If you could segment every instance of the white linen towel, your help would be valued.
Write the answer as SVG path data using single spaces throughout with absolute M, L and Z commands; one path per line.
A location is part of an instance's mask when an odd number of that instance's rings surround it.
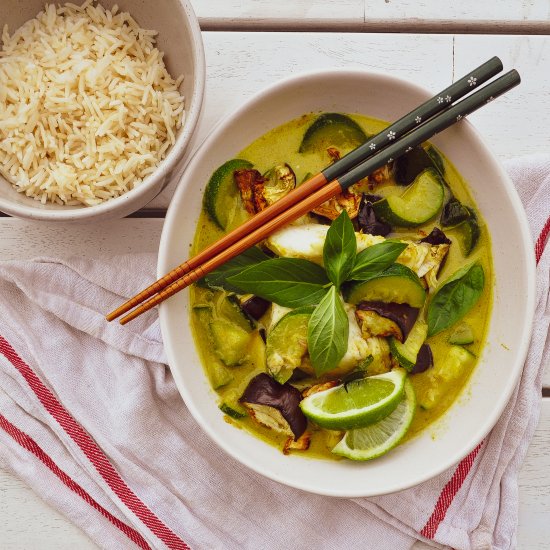
M 150 312 L 125 327 L 104 322 L 104 314 L 156 278 L 154 255 L 121 256 L 104 261 L 77 258 L 0 262 L 0 466 L 25 481 L 35 492 L 80 527 L 102 548 L 247 549 L 407 549 L 418 539 L 458 549 L 506 549 L 515 547 L 518 507 L 518 472 L 539 418 L 542 367 L 550 358 L 549 328 L 550 324 L 550 246 L 543 252 L 550 225 L 550 159 L 533 157 L 512 162 L 508 167 L 526 209 L 538 257 L 536 312 L 532 342 L 521 380 L 497 425 L 483 443 L 458 465 L 413 489 L 370 499 L 338 499 L 312 495 L 277 484 L 245 468 L 222 451 L 201 430 L 183 404 L 166 365 L 156 313 Z

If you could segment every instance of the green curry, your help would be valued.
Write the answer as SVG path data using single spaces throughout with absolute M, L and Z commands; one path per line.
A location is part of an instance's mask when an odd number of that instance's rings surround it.
M 349 380 L 374 377 L 396 369 L 404 369 L 416 396 L 414 417 L 404 439 L 419 433 L 452 406 L 476 364 L 484 343 L 491 307 L 492 270 L 489 234 L 464 181 L 449 161 L 431 145 L 425 144 L 353 186 L 350 190 L 269 238 L 257 251 L 258 257 L 242 264 L 241 272 L 254 263 L 277 257 L 296 258 L 322 266 L 322 250 L 330 223 L 344 212 L 353 222 L 359 252 L 375 245 L 402 242 L 403 250 L 394 262 L 379 273 L 364 280 L 343 282 L 340 290 L 349 323 L 348 348 L 335 369 L 322 372 L 311 361 L 307 340 L 308 326 L 315 305 L 299 308 L 287 308 L 252 294 L 221 277 L 209 277 L 191 288 L 191 325 L 202 363 L 227 421 L 284 450 L 319 458 L 339 458 L 331 452 L 346 430 L 323 428 L 297 410 L 303 396 L 333 388 Z M 386 128 L 387 124 L 361 115 L 308 114 L 266 133 L 217 170 L 208 184 L 194 242 L 195 253 L 273 202 L 373 135 Z M 284 396 L 302 417 L 298 420 L 276 404 L 279 392 L 288 387 L 292 397 Z M 263 383 L 270 385 L 270 402 L 257 398 Z

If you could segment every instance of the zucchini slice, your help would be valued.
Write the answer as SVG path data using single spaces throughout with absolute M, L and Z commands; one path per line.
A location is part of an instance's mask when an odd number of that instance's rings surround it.
M 417 393 L 417 403 L 424 409 L 428 410 L 434 408 L 451 388 L 453 384 L 467 372 L 471 367 L 476 358 L 471 352 L 461 346 L 452 345 L 441 361 L 435 363 L 434 367 L 426 372 L 426 382 Z
M 428 330 L 427 323 L 419 318 L 416 322 L 404 343 L 399 342 L 395 337 L 390 338 L 390 350 L 393 356 L 403 368 L 410 372 L 412 371 L 417 361 L 417 357 L 420 350 L 426 339 Z
M 248 350 L 251 338 L 250 333 L 230 321 L 221 318 L 212 321 L 210 326 L 214 350 L 216 354 L 226 366 L 231 367 L 238 366 L 249 359 Z
M 348 116 L 338 113 L 326 113 L 319 115 L 306 131 L 302 140 L 299 151 L 301 153 L 325 152 L 328 147 L 333 146 L 340 150 L 340 152 L 347 152 L 357 147 L 366 141 L 368 137 L 358 124 Z
M 430 157 L 435 167 L 442 176 L 445 176 L 445 169 L 444 162 L 442 157 L 435 147 L 429 144 L 426 148 L 426 152 Z
M 234 419 L 240 419 L 244 418 L 249 415 L 245 412 L 240 412 L 240 411 L 224 402 L 219 405 L 219 409 L 225 414 L 230 417 Z
M 363 302 L 379 301 L 386 302 L 404 303 L 408 304 L 412 307 L 420 308 L 424 303 L 426 296 L 426 292 L 418 276 L 409 268 L 403 265 L 396 263 L 368 281 L 353 283 L 346 289 L 345 296 L 345 301 L 354 305 Z
M 480 237 L 480 228 L 476 217 L 472 210 L 469 209 L 471 213 L 471 217 L 467 219 L 456 227 L 456 233 L 460 243 L 460 245 L 465 256 L 468 257 L 477 245 Z
M 449 338 L 449 343 L 459 345 L 468 345 L 474 343 L 474 334 L 472 329 L 470 325 L 465 322 L 458 325 Z
M 393 225 L 404 227 L 413 227 L 421 225 L 436 216 L 441 208 L 444 198 L 444 184 L 442 178 L 434 168 L 428 168 L 420 174 L 401 196 L 391 195 L 384 199 L 373 204 L 376 215 Z
M 266 360 L 268 373 L 279 383 L 284 383 L 292 376 L 294 369 L 302 366 L 302 361 L 307 352 L 307 344 L 308 326 L 314 307 L 303 307 L 291 311 L 282 317 L 268 334 L 266 344 Z
M 230 227 L 236 227 L 246 220 L 248 216 L 243 206 L 239 190 L 234 180 L 234 173 L 236 170 L 252 168 L 252 163 L 243 159 L 231 159 L 219 167 L 212 175 L 206 187 L 204 194 L 204 206 L 209 216 L 220 228 L 225 230 Z

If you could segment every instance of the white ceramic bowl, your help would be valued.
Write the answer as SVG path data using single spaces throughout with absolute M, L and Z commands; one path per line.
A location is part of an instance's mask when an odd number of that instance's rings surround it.
M 186 120 L 168 154 L 151 175 L 143 180 L 140 186 L 118 197 L 90 207 L 80 206 L 45 205 L 16 191 L 10 183 L 0 176 L 0 211 L 19 217 L 37 220 L 75 222 L 102 221 L 124 217 L 147 204 L 168 184 L 174 171 L 180 166 L 199 119 L 203 101 L 205 81 L 205 62 L 201 32 L 190 2 L 186 0 L 160 0 L 153 2 L 138 0 L 101 0 L 100 4 L 109 10 L 116 3 L 121 11 L 128 11 L 143 28 L 158 30 L 157 47 L 165 53 L 164 60 L 168 70 L 173 77 L 185 75 L 179 91 L 185 96 Z M 46 0 L 1 0 L 0 5 L 0 30 L 7 22 L 11 34 L 26 21 L 35 17 L 43 8 Z
M 265 476 L 290 486 L 325 495 L 356 497 L 390 493 L 412 486 L 432 477 L 461 460 L 481 441 L 499 418 L 519 378 L 529 342 L 534 305 L 534 258 L 531 240 L 521 203 L 510 180 L 471 125 L 464 120 L 432 140 L 456 166 L 468 183 L 492 235 L 495 276 L 493 312 L 486 346 L 475 371 L 458 400 L 444 416 L 424 432 L 381 458 L 368 462 L 311 460 L 298 455 L 285 456 L 277 449 L 226 423 L 217 407 L 215 393 L 210 388 L 197 354 L 189 327 L 189 296 L 186 290 L 162 304 L 160 312 L 162 331 L 171 369 L 182 397 L 196 420 L 218 445 L 239 461 Z M 364 72 L 333 70 L 303 75 L 280 82 L 258 94 L 216 127 L 188 165 L 169 209 L 162 234 L 158 267 L 159 277 L 186 259 L 200 209 L 204 186 L 215 169 L 269 129 L 310 111 L 332 111 L 364 114 L 389 121 L 397 119 L 432 95 L 428 91 L 396 78 Z M 497 102 L 489 107 L 499 114 Z

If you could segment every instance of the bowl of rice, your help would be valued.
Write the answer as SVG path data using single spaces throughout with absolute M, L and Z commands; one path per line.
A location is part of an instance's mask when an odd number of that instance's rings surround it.
M 204 92 L 205 66 L 202 38 L 196 17 L 188 0 L 159 0 L 153 3 L 134 0 L 87 0 L 82 3 L 48 4 L 41 0 L 1 0 L 0 9 L 0 211 L 17 217 L 51 221 L 97 221 L 123 217 L 146 205 L 169 183 L 172 175 L 182 164 L 200 116 Z

